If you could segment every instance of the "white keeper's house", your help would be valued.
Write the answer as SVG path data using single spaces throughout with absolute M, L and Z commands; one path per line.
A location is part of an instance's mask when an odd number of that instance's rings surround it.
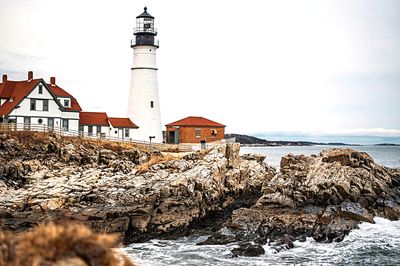
M 0 84 L 0 123 L 5 123 L 15 127 L 17 130 L 28 129 L 40 130 L 43 129 L 55 129 L 75 134 L 123 139 L 131 139 L 138 127 L 128 118 L 109 118 L 106 113 L 83 112 L 77 100 L 69 93 L 57 85 L 55 77 L 51 77 L 50 83 L 46 83 L 43 79 L 33 79 L 33 71 L 28 71 L 28 80 L 16 81 L 9 81 L 7 75 L 2 75 L 2 81 Z

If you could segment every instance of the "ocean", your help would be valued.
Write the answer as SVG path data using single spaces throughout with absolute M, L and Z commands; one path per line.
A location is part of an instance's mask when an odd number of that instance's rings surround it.
M 132 244 L 124 249 L 138 265 L 183 265 L 187 266 L 192 265 L 282 265 L 400 265 L 400 221 L 390 221 L 376 216 L 374 224 L 368 223 L 362 223 L 357 230 L 353 230 L 341 243 L 317 243 L 310 237 L 304 242 L 295 241 L 293 249 L 277 253 L 265 245 L 266 254 L 258 257 L 241 257 L 231 258 L 230 250 L 237 246 L 236 244 L 222 245 L 213 245 L 197 246 L 196 243 L 206 240 L 207 236 L 197 236 L 183 237 L 176 240 L 160 240 L 156 239 L 143 243 Z M 267 163 L 279 169 L 280 158 L 287 153 L 300 154 L 315 154 L 334 146 L 286 146 L 284 147 L 241 147 L 241 154 L 248 153 L 256 153 L 265 154 Z M 376 162 L 389 167 L 400 168 L 400 146 L 346 146 L 350 148 L 369 153 Z

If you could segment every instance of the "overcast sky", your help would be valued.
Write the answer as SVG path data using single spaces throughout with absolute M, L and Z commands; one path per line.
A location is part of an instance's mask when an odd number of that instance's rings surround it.
M 153 14 L 159 33 L 160 46 L 157 56 L 162 122 L 166 124 L 190 115 L 205 117 L 227 125 L 227 132 L 255 134 L 268 137 L 275 136 L 373 136 L 392 137 L 400 143 L 400 0 L 288 1 L 283 0 L 265 1 L 232 1 L 136 0 L 132 1 L 70 0 L 0 0 L 0 74 L 7 73 L 10 79 L 26 79 L 26 71 L 33 70 L 35 76 L 49 80 L 50 76 L 56 76 L 58 84 L 76 97 L 85 111 L 105 111 L 112 116 L 126 116 L 133 52 L 129 45 L 136 18 L 147 4 L 149 14 Z

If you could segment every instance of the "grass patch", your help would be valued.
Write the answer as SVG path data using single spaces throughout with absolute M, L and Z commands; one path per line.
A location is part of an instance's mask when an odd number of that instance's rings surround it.
M 177 159 L 176 157 L 170 154 L 166 154 L 168 155 L 158 155 L 152 156 L 148 162 L 138 165 L 137 168 L 139 174 L 149 171 L 150 167 L 156 164 L 163 163 Z

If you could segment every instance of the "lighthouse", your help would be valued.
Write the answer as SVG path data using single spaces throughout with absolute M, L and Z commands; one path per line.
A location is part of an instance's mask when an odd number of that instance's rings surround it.
M 156 142 L 160 143 L 163 141 L 158 90 L 156 58 L 156 50 L 160 47 L 156 38 L 157 32 L 154 26 L 154 17 L 150 15 L 145 7 L 143 13 L 136 17 L 136 27 L 134 30 L 134 37 L 131 42 L 131 48 L 133 48 L 133 64 L 131 70 L 131 83 L 128 106 L 128 117 L 138 125 L 139 127 L 131 138 L 135 140 Z

